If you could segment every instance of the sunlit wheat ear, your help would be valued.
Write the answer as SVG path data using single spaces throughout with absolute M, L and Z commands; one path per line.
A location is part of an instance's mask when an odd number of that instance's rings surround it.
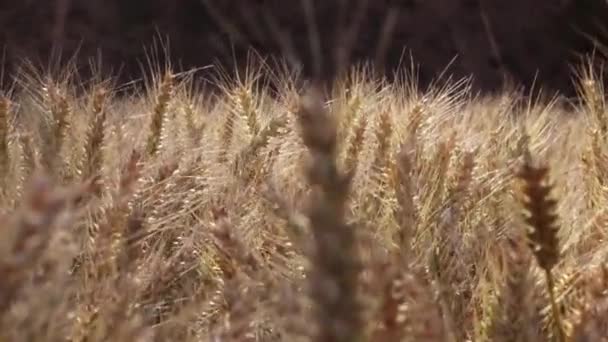
M 168 109 L 173 96 L 175 85 L 174 75 L 168 70 L 164 75 L 160 85 L 159 93 L 156 99 L 156 103 L 152 115 L 152 119 L 150 125 L 150 130 L 146 147 L 147 156 L 151 157 L 156 156 L 157 154 L 163 146 L 163 144 L 166 139 L 164 128 L 167 118 Z
M 441 201 L 445 193 L 446 183 L 451 157 L 454 152 L 456 136 L 454 131 L 449 137 L 439 143 L 430 161 L 423 163 L 427 169 L 426 172 L 431 172 L 432 181 L 423 189 L 422 198 L 423 203 L 420 211 L 420 218 L 423 222 L 420 224 L 427 224 L 436 219 L 431 211 L 435 210 Z
M 589 118 L 591 122 L 589 129 L 590 144 L 583 153 L 581 159 L 584 169 L 583 178 L 586 191 L 585 195 L 588 209 L 595 210 L 598 206 L 602 206 L 606 199 L 605 186 L 605 178 L 608 173 L 605 164 L 607 158 L 603 147 L 608 137 L 608 114 L 605 99 L 605 92 L 603 80 L 595 70 L 592 61 L 587 61 L 583 67 L 579 72 L 577 85 L 577 90 L 583 101 L 583 109 L 585 113 Z
M 481 341 L 488 341 L 490 336 L 493 332 L 495 322 L 499 315 L 498 306 L 500 290 L 497 290 L 495 286 L 488 280 L 482 279 L 475 295 L 479 297 L 480 304 L 480 308 L 476 309 L 475 316 L 476 314 L 475 331 L 475 339 Z
M 250 180 L 258 173 L 263 172 L 264 166 L 261 164 L 265 161 L 258 156 L 259 152 L 269 144 L 270 140 L 280 134 L 280 129 L 284 127 L 287 123 L 286 119 L 282 117 L 275 117 L 261 130 L 252 138 L 251 142 L 242 149 L 237 156 L 234 165 L 234 173 L 242 179 L 246 181 Z
M 408 134 L 414 136 L 418 134 L 419 129 L 421 126 L 425 117 L 426 109 L 427 111 L 425 99 L 421 100 L 413 106 L 408 116 L 408 122 L 407 126 L 408 130 Z
M 187 135 L 191 144 L 196 145 L 199 141 L 206 128 L 206 122 L 204 122 L 199 125 L 198 126 L 195 119 L 196 109 L 195 104 L 191 101 L 187 101 L 182 107 L 184 117 L 187 131 Z
M 336 162 L 337 152 L 337 123 L 334 116 L 329 115 L 325 109 L 318 89 L 314 88 L 303 97 L 297 116 L 302 140 L 310 154 L 311 162 L 307 169 L 307 180 L 314 189 L 307 215 L 309 219 L 314 241 L 309 282 L 311 298 L 314 304 L 313 312 L 316 325 L 313 341 L 356 341 L 362 338 L 361 308 L 357 297 L 357 281 L 360 271 L 360 267 L 353 228 L 347 225 L 344 218 L 351 177 L 338 171 Z
M 415 104 L 411 110 L 408 116 L 408 121 L 406 135 L 407 142 L 413 153 L 413 161 L 419 157 L 419 153 L 420 145 L 418 141 L 419 130 L 422 125 L 425 118 L 426 109 L 426 105 L 424 101 L 420 101 L 420 103 Z
M 357 168 L 359 161 L 360 156 L 363 146 L 364 137 L 367 126 L 367 120 L 364 115 L 360 115 L 357 119 L 350 138 L 348 141 L 344 163 L 345 169 L 354 172 Z
M 361 119 L 358 120 L 356 119 L 364 116 L 361 114 L 362 104 L 362 100 L 360 94 L 358 94 L 358 89 L 353 89 L 354 93 L 350 99 L 343 110 L 343 114 L 341 115 L 339 123 L 338 138 L 339 144 L 346 140 L 350 132 L 356 135 L 356 131 L 361 125 Z M 357 128 L 351 129 L 351 128 L 356 120 L 357 120 Z M 349 146 L 353 146 L 350 143 Z
M 220 150 L 218 156 L 218 162 L 223 163 L 228 162 L 228 155 L 232 144 L 235 128 L 235 121 L 238 117 L 238 114 L 234 111 L 228 111 L 224 119 L 224 122 L 221 128 L 220 137 Z
M 374 174 L 377 178 L 378 189 L 373 196 L 369 196 L 369 198 L 364 206 L 364 212 L 369 215 L 384 214 L 382 201 L 390 195 L 391 188 L 390 181 L 390 171 L 392 163 L 392 139 L 394 132 L 392 120 L 388 111 L 384 111 L 379 114 L 374 133 L 376 143 L 372 166 L 374 170 Z
M 584 102 L 584 105 L 589 115 L 591 116 L 594 123 L 599 129 L 602 136 L 605 137 L 608 133 L 608 113 L 606 112 L 605 91 L 603 81 L 594 69 L 594 65 L 589 60 L 581 71 L 579 70 L 577 89 Z
M 437 204 L 441 211 L 436 217 L 434 237 L 437 250 L 433 263 L 437 278 L 437 284 L 444 292 L 445 305 L 449 308 L 449 315 L 453 322 L 447 324 L 453 326 L 457 339 L 461 338 L 467 329 L 461 326 L 467 322 L 466 318 L 467 302 L 473 294 L 471 289 L 466 287 L 470 279 L 477 276 L 474 271 L 456 259 L 468 257 L 463 251 L 461 236 L 465 233 L 461 218 L 467 201 L 475 163 L 475 155 L 471 152 L 458 152 L 454 154 L 454 162 L 457 166 L 451 168 L 454 174 L 445 186 L 443 197 Z M 454 296 L 451 292 L 459 288 L 459 296 Z
M 411 252 L 411 241 L 416 230 L 418 222 L 418 213 L 415 202 L 415 196 L 416 196 L 412 174 L 414 170 L 414 165 L 405 146 L 403 146 L 397 155 L 396 161 L 392 169 L 392 179 L 391 184 L 395 187 L 394 191 L 397 199 L 398 206 L 394 213 L 395 219 L 399 226 L 396 236 L 396 242 L 403 257 L 409 256 Z
M 233 258 L 237 267 L 252 279 L 255 279 L 262 274 L 260 262 L 253 253 L 249 251 L 242 237 L 238 235 L 237 231 L 226 213 L 218 210 L 214 214 L 214 222 L 212 222 L 212 234 L 219 252 L 227 259 Z
M 555 213 L 557 201 L 549 197 L 553 186 L 547 184 L 549 168 L 545 166 L 533 166 L 530 152 L 526 150 L 524 156 L 524 162 L 517 176 L 522 180 L 523 205 L 525 209 L 525 220 L 529 227 L 527 233 L 530 246 L 539 266 L 544 270 L 547 282 L 547 290 L 550 296 L 553 317 L 555 324 L 556 336 L 559 342 L 565 341 L 565 331 L 559 308 L 556 300 L 554 279 L 551 271 L 560 259 L 558 237 L 559 227 L 557 223 L 558 217 Z
M 473 178 L 474 173 L 477 161 L 476 158 L 477 151 L 466 151 L 459 154 L 460 158 L 456 161 L 461 164 L 454 168 L 456 170 L 456 174 L 447 185 L 444 202 L 446 207 L 445 209 L 451 211 L 451 215 L 457 221 L 465 205 Z M 449 224 L 458 223 L 456 222 L 452 222 Z
M 130 237 L 126 235 L 131 230 L 140 230 L 143 223 L 137 221 L 136 210 L 131 202 L 132 198 L 135 193 L 135 188 L 141 176 L 141 161 L 142 157 L 139 152 L 133 150 L 127 163 L 121 173 L 119 186 L 112 205 L 107 211 L 99 230 L 99 236 L 95 235 L 91 236 L 91 239 L 95 245 L 99 265 L 97 267 L 97 276 L 107 276 L 114 273 L 119 269 L 127 265 L 124 261 L 122 252 L 124 251 L 125 243 Z
M 57 143 L 56 150 L 58 152 L 60 152 L 67 138 L 69 129 L 71 128 L 70 121 L 72 113 L 72 109 L 66 94 L 65 94 L 58 89 L 53 94 L 52 100 L 54 103 L 53 117 L 55 121 L 55 138 Z
M 104 165 L 103 158 L 103 146 L 105 138 L 105 132 L 106 112 L 105 105 L 107 94 L 107 90 L 100 88 L 94 92 L 92 104 L 93 117 L 93 121 L 90 126 L 87 135 L 85 147 L 85 157 L 83 163 L 84 170 L 82 175 L 85 180 L 92 178 L 98 195 L 102 188 L 101 179 L 101 171 Z
M 582 153 L 581 159 L 583 171 L 583 180 L 586 191 L 584 195 L 586 199 L 588 209 L 594 210 L 603 205 L 608 198 L 606 191 L 607 187 L 608 167 L 608 155 L 606 154 L 605 145 L 606 137 L 602 137 L 601 132 L 597 129 L 592 129 L 590 133 L 590 141 Z
M 60 157 L 71 127 L 70 121 L 72 114 L 72 109 L 65 91 L 54 84 L 50 83 L 43 89 L 43 96 L 47 107 L 49 108 L 51 116 L 52 140 L 43 157 L 43 162 L 48 171 L 58 176 L 63 176 L 67 175 L 66 167 L 69 166 L 64 159 Z
M 256 136 L 260 130 L 259 119 L 257 111 L 255 99 L 254 95 L 251 90 L 246 87 L 239 87 L 237 94 L 237 109 L 243 120 L 245 121 L 248 132 L 252 137 Z
M 374 160 L 374 166 L 380 170 L 380 172 L 384 172 L 391 155 L 392 140 L 394 129 L 391 117 L 389 111 L 383 111 L 380 115 L 378 119 L 378 125 L 375 134 L 377 142 L 378 143 Z

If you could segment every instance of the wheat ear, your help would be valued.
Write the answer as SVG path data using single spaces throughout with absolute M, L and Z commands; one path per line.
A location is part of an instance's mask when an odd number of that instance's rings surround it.
M 52 137 L 53 141 L 51 147 L 43 157 L 43 161 L 49 172 L 59 175 L 65 176 L 67 174 L 64 168 L 66 165 L 64 160 L 56 157 L 61 155 L 70 129 L 70 120 L 72 113 L 72 109 L 66 94 L 56 86 L 50 85 L 43 89 L 45 96 L 45 100 L 50 110 L 52 120 L 51 125 L 53 134 Z M 56 167 L 60 168 L 57 173 Z
M 160 91 L 156 100 L 156 104 L 154 108 L 147 145 L 146 149 L 148 156 L 155 156 L 162 147 L 162 145 L 164 138 L 164 126 L 169 105 L 173 95 L 174 89 L 174 75 L 170 72 L 166 72 L 160 86 Z
M 529 150 L 525 150 L 524 163 L 518 175 L 523 182 L 524 207 L 526 212 L 525 220 L 529 226 L 527 233 L 529 243 L 538 264 L 544 272 L 547 280 L 547 289 L 550 299 L 558 342 L 565 342 L 565 329 L 559 308 L 556 300 L 554 278 L 552 274 L 552 270 L 559 260 L 559 249 L 557 217 L 555 213 L 557 201 L 549 197 L 552 186 L 546 184 L 549 168 L 545 166 L 533 166 Z
M 99 173 L 103 165 L 103 153 L 102 149 L 105 138 L 105 131 L 106 112 L 104 105 L 107 93 L 104 88 L 100 88 L 95 91 L 93 99 L 93 111 L 94 117 L 93 122 L 89 130 L 87 140 L 85 147 L 85 168 L 83 175 L 85 179 L 92 177 L 94 178 L 95 187 L 97 190 L 101 189 L 100 178 Z

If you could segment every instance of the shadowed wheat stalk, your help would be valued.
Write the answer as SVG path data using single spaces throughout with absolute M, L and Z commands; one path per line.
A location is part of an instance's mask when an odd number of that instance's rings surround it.
M 359 304 L 357 302 L 357 276 L 360 267 L 356 250 L 354 228 L 346 224 L 345 219 L 346 202 L 348 197 L 351 175 L 342 173 L 337 166 L 337 123 L 329 115 L 324 107 L 318 88 L 312 88 L 303 98 L 297 115 L 300 126 L 302 141 L 309 151 L 311 160 L 306 172 L 309 183 L 314 188 L 311 199 L 311 203 L 307 213 L 315 243 L 311 262 L 312 266 L 309 285 L 315 308 L 313 312 L 317 325 L 314 340 L 319 342 L 340 341 L 358 341 L 363 337 L 360 328 Z

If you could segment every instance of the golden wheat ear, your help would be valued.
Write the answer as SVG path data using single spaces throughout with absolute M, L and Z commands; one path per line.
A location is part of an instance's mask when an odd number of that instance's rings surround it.
M 103 154 L 104 143 L 106 139 L 105 129 L 107 113 L 105 106 L 107 98 L 107 89 L 100 87 L 93 93 L 92 104 L 92 109 L 94 117 L 89 129 L 87 140 L 85 144 L 85 154 L 83 164 L 83 170 L 82 174 L 84 180 L 91 180 L 96 195 L 99 196 L 103 187 L 101 183 L 101 171 L 104 165 Z
M 146 147 L 146 151 L 149 157 L 155 156 L 163 147 L 164 140 L 166 140 L 164 125 L 165 125 L 167 113 L 169 109 L 169 105 L 174 95 L 175 81 L 175 76 L 168 70 L 161 81 L 159 93 L 156 99 L 156 104 L 154 108 L 150 125 L 150 131 Z
M 49 137 L 48 146 L 41 160 L 48 173 L 58 177 L 63 178 L 69 174 L 67 168 L 69 165 L 68 160 L 61 158 L 63 149 L 66 143 L 72 123 L 71 121 L 73 113 L 72 106 L 68 97 L 67 90 L 51 81 L 47 81 L 41 91 L 43 95 L 44 104 L 50 115 L 50 120 L 51 134 Z

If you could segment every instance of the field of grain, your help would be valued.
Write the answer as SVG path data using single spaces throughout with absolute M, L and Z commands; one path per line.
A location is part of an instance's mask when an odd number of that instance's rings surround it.
M 369 67 L 356 67 L 329 87 L 305 82 L 294 73 L 274 74 L 263 63 L 253 63 L 239 78 L 217 71 L 215 93 L 196 86 L 192 74 L 173 72 L 169 66 L 152 68 L 144 90 L 120 93 L 130 85 L 115 84 L 109 79 L 80 80 L 69 67 L 53 73 L 24 67 L 0 97 L 0 155 L 2 235 L 0 242 L 0 341 L 349 341 L 607 341 L 608 235 L 608 115 L 602 78 L 591 63 L 578 68 L 581 102 L 567 107 L 559 97 L 526 96 L 515 90 L 484 98 L 471 93 L 468 80 L 439 80 L 427 90 L 417 89 L 413 72 L 406 71 L 392 83 L 378 79 Z

